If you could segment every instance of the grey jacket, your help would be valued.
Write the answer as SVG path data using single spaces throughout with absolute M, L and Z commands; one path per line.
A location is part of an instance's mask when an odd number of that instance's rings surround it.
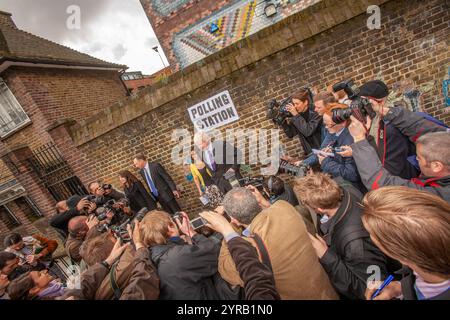
M 372 190 L 385 186 L 404 186 L 415 189 L 428 191 L 437 195 L 447 201 L 450 201 L 450 176 L 438 178 L 421 177 L 408 180 L 395 176 L 383 168 L 376 151 L 367 140 L 363 140 L 352 145 L 353 153 L 353 157 L 355 161 L 362 180 L 367 189 Z M 425 119 L 421 116 L 400 107 L 396 107 L 391 109 L 384 118 L 391 123 L 414 143 L 420 136 L 430 132 L 447 131 L 445 128 Z

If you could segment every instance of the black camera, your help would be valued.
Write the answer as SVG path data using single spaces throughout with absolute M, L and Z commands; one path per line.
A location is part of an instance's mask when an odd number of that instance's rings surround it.
M 240 183 L 242 187 L 251 186 L 252 186 L 259 190 L 260 192 L 264 191 L 264 177 L 255 177 L 253 178 L 247 177 L 240 179 L 239 182 Z
M 266 115 L 268 119 L 270 119 L 276 124 L 280 126 L 284 123 L 287 118 L 292 117 L 292 114 L 288 111 L 287 110 L 287 105 L 291 104 L 293 103 L 292 98 L 293 97 L 289 97 L 285 99 L 280 103 L 275 99 L 271 100 L 268 106 L 268 109 Z
M 376 118 L 376 114 L 369 100 L 360 96 L 360 90 L 354 83 L 352 79 L 335 84 L 333 87 L 333 91 L 336 92 L 343 90 L 347 94 L 348 98 L 352 101 L 349 108 L 343 109 L 334 109 L 332 113 L 332 119 L 334 123 L 338 124 L 343 122 L 349 119 L 353 115 L 357 119 L 363 123 L 366 123 L 366 117 L 368 116 L 372 119 Z
M 102 187 L 105 191 L 106 190 L 112 189 L 112 185 L 110 184 L 103 184 Z
M 103 197 L 98 197 L 94 195 L 89 195 L 85 197 L 84 196 L 83 200 L 86 200 L 90 202 L 94 203 L 98 206 L 101 206 L 103 203 L 104 202 Z
M 143 219 L 149 211 L 146 207 L 144 207 L 133 216 L 135 217 L 127 219 L 125 222 L 118 226 L 114 226 L 110 228 L 114 234 L 116 238 L 121 239 L 122 243 L 126 243 L 131 241 L 131 234 L 130 236 L 127 229 L 127 225 L 131 224 L 131 229 L 134 230 L 135 225 L 135 221 L 142 221 Z
M 286 173 L 293 176 L 299 177 L 303 177 L 307 175 L 310 169 L 310 167 L 309 166 L 302 163 L 299 165 L 295 165 L 285 160 L 281 159 L 280 160 L 279 172 L 282 173 Z

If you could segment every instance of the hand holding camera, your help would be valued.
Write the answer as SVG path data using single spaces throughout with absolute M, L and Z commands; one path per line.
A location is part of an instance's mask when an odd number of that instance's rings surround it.
M 127 230 L 135 246 L 136 250 L 138 250 L 145 247 L 144 243 L 143 245 L 140 229 L 140 222 L 139 220 L 135 220 L 134 225 L 134 229 L 129 223 L 127 226 Z
M 218 213 L 210 211 L 206 211 L 199 214 L 201 218 L 202 218 L 207 221 L 206 227 L 207 226 L 225 236 L 231 233 L 235 232 L 235 231 L 232 226 L 224 216 Z
M 348 129 L 353 138 L 355 143 L 363 140 L 366 139 L 366 135 L 370 126 L 367 128 L 365 124 L 364 124 L 352 115 L 350 118 L 351 120 L 350 126 L 349 124 Z M 368 116 L 367 122 L 369 122 L 369 118 Z M 370 124 L 372 123 L 367 123 Z
M 116 241 L 116 242 L 109 256 L 108 257 L 105 261 L 110 267 L 122 254 L 129 245 L 129 243 L 123 244 L 122 246 L 120 241 Z
M 194 230 L 197 229 L 190 223 L 188 215 L 184 212 L 178 212 L 173 216 L 174 220 L 177 224 L 180 231 L 184 234 L 190 237 L 198 233 Z

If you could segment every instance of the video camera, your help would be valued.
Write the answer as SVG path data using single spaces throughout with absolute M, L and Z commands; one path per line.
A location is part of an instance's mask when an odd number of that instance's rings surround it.
M 292 114 L 287 110 L 287 106 L 294 103 L 292 97 L 288 97 L 279 103 L 276 99 L 271 100 L 269 103 L 266 114 L 266 117 L 271 120 L 276 124 L 280 126 L 287 120 L 285 119 L 292 117 Z M 301 87 L 300 89 L 308 91 L 309 103 L 308 109 L 313 110 L 314 109 L 313 100 L 313 95 L 309 87 Z
M 244 187 L 248 186 L 252 186 L 259 190 L 261 192 L 265 191 L 264 190 L 264 177 L 256 177 L 252 178 L 248 177 L 244 177 L 246 178 L 239 179 L 239 183 Z
M 350 116 L 352 115 L 357 119 L 363 123 L 367 123 L 366 118 L 368 116 L 372 119 L 376 118 L 376 114 L 369 100 L 360 96 L 360 92 L 359 88 L 355 85 L 352 79 L 350 79 L 345 81 L 338 83 L 333 86 L 333 91 L 336 92 L 343 90 L 347 95 L 350 100 L 352 100 L 351 105 L 346 109 L 334 109 L 332 112 L 332 119 L 334 123 L 338 124 L 350 119 Z
M 287 105 L 292 104 L 293 102 L 291 97 L 289 97 L 285 99 L 280 103 L 275 99 L 274 99 L 270 101 L 266 115 L 268 119 L 270 119 L 276 124 L 280 126 L 284 123 L 287 118 L 292 117 L 292 114 L 288 111 L 287 110 Z

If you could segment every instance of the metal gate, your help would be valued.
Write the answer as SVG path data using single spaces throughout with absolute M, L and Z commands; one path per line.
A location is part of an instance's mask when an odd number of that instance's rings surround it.
M 49 191 L 56 201 L 62 201 L 76 194 L 81 195 L 89 194 L 77 176 L 75 176 L 72 170 L 59 151 L 54 143 L 50 142 L 33 151 L 33 156 L 28 159 L 29 163 L 40 179 L 43 184 Z

